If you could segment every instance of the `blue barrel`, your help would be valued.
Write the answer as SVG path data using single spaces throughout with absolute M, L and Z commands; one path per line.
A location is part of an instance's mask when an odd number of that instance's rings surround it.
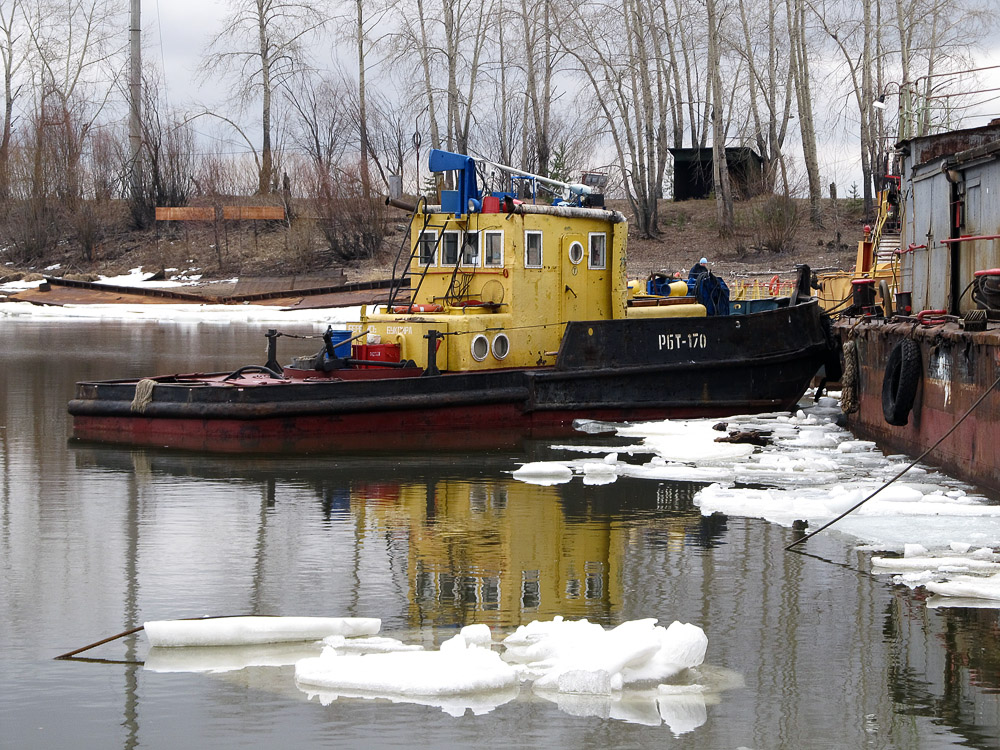
M 349 342 L 353 335 L 351 331 L 347 330 L 330 330 L 330 340 L 336 357 L 341 358 L 346 358 L 351 356 L 351 345 Z

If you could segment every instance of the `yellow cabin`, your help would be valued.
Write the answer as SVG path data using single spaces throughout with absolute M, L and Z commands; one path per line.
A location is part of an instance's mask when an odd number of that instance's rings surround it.
M 400 359 L 413 360 L 418 367 L 428 368 L 428 331 L 435 331 L 442 336 L 436 347 L 436 367 L 442 371 L 465 371 L 554 365 L 567 321 L 704 316 L 705 308 L 689 297 L 663 306 L 630 306 L 626 267 L 627 222 L 620 212 L 591 207 L 533 205 L 514 200 L 510 195 L 479 197 L 468 184 L 469 174 L 476 175 L 472 158 L 436 151 L 431 154 L 431 170 L 457 170 L 460 190 L 443 192 L 441 206 L 416 205 L 409 231 L 410 254 L 405 264 L 413 301 L 394 303 L 364 312 L 360 323 L 347 326 L 355 335 L 368 331 L 369 341 L 400 346 Z

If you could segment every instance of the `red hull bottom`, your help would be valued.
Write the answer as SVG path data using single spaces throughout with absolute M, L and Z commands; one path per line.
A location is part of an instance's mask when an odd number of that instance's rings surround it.
M 73 437 L 83 440 L 228 453 L 417 450 L 456 448 L 482 449 L 517 445 L 524 438 L 554 438 L 580 434 L 571 427 L 574 420 L 587 419 L 614 422 L 630 422 L 671 418 L 695 418 L 720 417 L 734 414 L 732 406 L 715 408 L 696 404 L 690 407 L 609 409 L 581 413 L 574 411 L 543 411 L 526 413 L 514 404 L 488 404 L 458 409 L 411 410 L 396 412 L 285 417 L 252 420 L 85 416 L 77 415 L 73 421 Z M 773 404 L 755 405 L 747 404 L 746 413 L 774 408 Z

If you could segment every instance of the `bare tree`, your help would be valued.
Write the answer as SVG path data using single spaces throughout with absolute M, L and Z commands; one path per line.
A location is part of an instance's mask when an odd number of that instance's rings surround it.
M 0 62 L 2 69 L 4 92 L 4 106 L 0 136 L 0 197 L 8 197 L 10 192 L 10 153 L 15 101 L 23 89 L 23 84 L 15 80 L 21 67 L 27 58 L 28 50 L 25 41 L 21 4 L 20 0 L 6 0 L 0 3 Z
M 713 171 L 717 210 L 717 222 L 721 236 L 729 236 L 734 228 L 734 213 L 728 166 L 726 157 L 725 130 L 723 123 L 723 97 L 721 69 L 720 30 L 720 22 L 716 7 L 716 0 L 706 0 L 708 31 L 708 63 L 712 97 Z
M 806 6 L 804 0 L 786 0 L 786 13 L 789 19 L 789 44 L 791 77 L 795 88 L 801 141 L 808 185 L 810 206 L 810 221 L 815 226 L 822 226 L 821 202 L 822 194 L 813 112 L 812 84 L 809 61 L 810 51 L 807 41 L 806 22 Z
M 567 18 L 560 31 L 560 41 L 566 51 L 577 63 L 577 69 L 588 83 L 594 104 L 598 109 L 612 141 L 623 176 L 623 185 L 641 233 L 650 237 L 658 235 L 658 200 L 661 196 L 667 156 L 668 136 L 663 108 L 666 100 L 665 83 L 657 61 L 662 51 L 655 46 L 661 37 L 652 37 L 647 31 L 653 22 L 652 7 L 636 0 L 621 0 L 620 5 L 610 6 L 600 1 L 569 7 Z
M 151 71 L 143 78 L 140 126 L 140 140 L 141 146 L 136 164 L 131 164 L 131 152 L 120 154 L 118 163 L 124 165 L 123 173 L 132 173 L 135 180 L 134 190 L 130 190 L 130 208 L 134 228 L 146 228 L 152 224 L 156 206 L 182 206 L 187 204 L 191 186 L 191 177 L 195 169 L 195 135 L 179 114 L 166 112 L 159 81 Z
M 36 0 L 31 5 L 22 7 L 33 52 L 33 87 L 45 137 L 55 140 L 61 175 L 57 189 L 71 209 L 80 194 L 80 160 L 88 134 L 98 121 L 116 88 L 122 65 L 125 40 L 121 22 L 122 14 L 117 4 L 109 0 L 70 0 L 66 2 Z
M 323 28 L 328 19 L 322 0 L 229 0 L 230 10 L 222 29 L 213 39 L 202 65 L 202 76 L 217 76 L 220 71 L 235 77 L 236 83 L 234 94 L 239 105 L 246 106 L 259 98 L 260 106 L 261 145 L 259 159 L 258 190 L 260 194 L 270 193 L 275 180 L 273 144 L 274 126 L 272 121 L 275 94 L 280 87 L 290 85 L 291 79 L 307 66 L 307 41 L 314 33 Z

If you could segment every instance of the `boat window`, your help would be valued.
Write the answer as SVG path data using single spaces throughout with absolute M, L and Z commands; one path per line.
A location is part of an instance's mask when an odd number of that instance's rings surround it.
M 418 242 L 419 246 L 418 263 L 422 266 L 430 266 L 436 264 L 437 243 L 437 233 L 434 231 L 424 231 L 420 233 Z
M 479 236 L 479 232 L 466 232 L 462 252 L 462 265 L 469 266 L 478 266 L 480 263 Z
M 503 233 L 500 231 L 487 231 L 483 233 L 484 239 L 484 265 L 490 267 L 499 267 L 503 265 Z
M 569 247 L 568 253 L 570 261 L 574 264 L 579 264 L 582 260 L 584 256 L 584 250 L 582 245 L 580 242 L 574 241 Z
M 492 347 L 493 354 L 496 359 L 501 360 L 505 358 L 509 352 L 510 348 L 510 343 L 507 335 L 503 333 L 499 333 L 493 338 Z
M 443 234 L 442 243 L 442 260 L 441 262 L 443 266 L 453 266 L 458 264 L 458 252 L 460 236 L 458 232 L 452 231 L 448 231 Z
M 477 334 L 473 339 L 471 343 L 471 354 L 476 361 L 484 361 L 490 350 L 490 343 L 486 336 L 482 334 Z
M 603 233 L 589 233 L 590 252 L 589 256 L 588 267 L 594 269 L 602 269 L 606 268 L 606 235 Z
M 525 253 L 524 266 L 530 268 L 540 268 L 542 265 L 542 233 L 539 231 L 525 231 Z

